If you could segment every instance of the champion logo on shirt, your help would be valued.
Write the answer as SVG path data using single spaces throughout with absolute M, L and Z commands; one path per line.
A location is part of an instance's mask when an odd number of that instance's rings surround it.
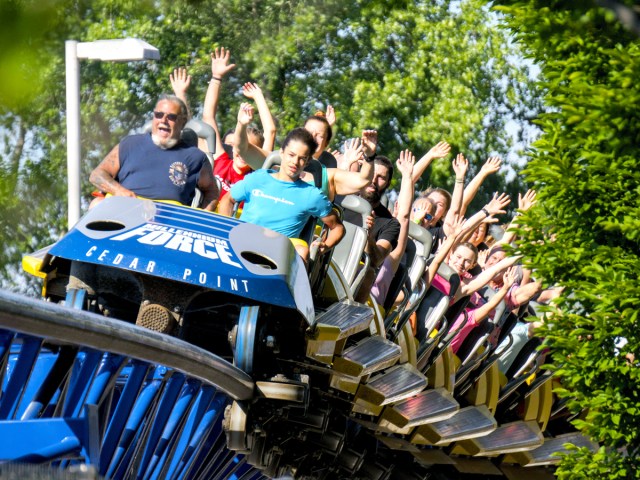
M 185 185 L 188 177 L 189 171 L 187 167 L 184 163 L 180 162 L 175 162 L 170 165 L 169 170 L 169 177 L 173 184 L 177 186 L 181 187 Z
M 272 200 L 276 203 L 282 203 L 290 205 L 295 205 L 295 203 L 291 201 L 281 197 L 276 197 L 266 194 L 262 191 L 258 189 L 253 189 L 252 192 L 252 196 L 256 197 L 260 197 Z

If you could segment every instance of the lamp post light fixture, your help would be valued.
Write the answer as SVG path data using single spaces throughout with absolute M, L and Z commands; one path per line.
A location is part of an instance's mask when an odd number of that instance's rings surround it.
M 90 42 L 79 42 L 72 40 L 65 41 L 66 93 L 67 137 L 67 168 L 68 190 L 68 227 L 69 229 L 80 219 L 81 194 L 81 181 L 80 177 L 81 169 L 80 116 L 80 87 L 79 60 L 92 60 L 122 62 L 149 60 L 156 60 L 160 58 L 158 49 L 139 39 L 127 38 L 125 39 L 101 40 Z

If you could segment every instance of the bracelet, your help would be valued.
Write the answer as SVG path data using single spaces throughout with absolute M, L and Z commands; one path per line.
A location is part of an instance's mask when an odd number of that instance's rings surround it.
M 212 76 L 211 81 L 216 80 L 220 82 L 223 80 L 221 79 L 223 78 L 219 77 Z
M 483 207 L 481 210 L 481 211 L 485 213 L 486 217 L 492 216 L 491 215 L 487 209 Z
M 455 182 L 457 185 L 458 183 L 462 184 L 464 183 L 464 179 L 456 179 Z
M 366 161 L 369 163 L 373 162 L 375 160 L 376 156 L 376 154 L 371 155 L 373 156 L 365 156 Z

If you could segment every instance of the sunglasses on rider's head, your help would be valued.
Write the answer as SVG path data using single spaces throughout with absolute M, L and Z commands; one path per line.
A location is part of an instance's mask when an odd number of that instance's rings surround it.
M 153 114 L 156 119 L 163 119 L 166 117 L 168 121 L 175 122 L 179 116 L 178 114 L 173 113 L 169 113 L 158 111 L 154 111 Z

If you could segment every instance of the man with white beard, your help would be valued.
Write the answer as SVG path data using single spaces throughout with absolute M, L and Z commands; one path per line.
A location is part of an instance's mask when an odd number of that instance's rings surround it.
M 102 192 L 116 196 L 141 197 L 158 200 L 170 200 L 185 205 L 191 205 L 197 187 L 201 190 L 203 197 L 202 205 L 205 210 L 213 211 L 217 204 L 219 192 L 213 176 L 211 164 L 204 153 L 196 147 L 189 146 L 181 140 L 181 133 L 187 121 L 187 107 L 179 98 L 172 95 L 162 95 L 158 101 L 153 112 L 152 129 L 151 133 L 132 135 L 126 137 L 110 151 L 100 164 L 91 172 L 90 181 Z

